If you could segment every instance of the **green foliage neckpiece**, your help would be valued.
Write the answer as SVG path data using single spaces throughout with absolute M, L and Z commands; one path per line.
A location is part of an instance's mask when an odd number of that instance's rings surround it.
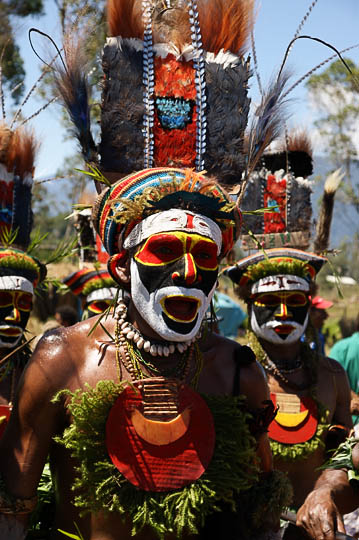
M 138 489 L 123 476 L 110 460 L 105 442 L 107 417 L 115 402 L 126 386 L 109 381 L 100 381 L 94 389 L 88 386 L 85 391 L 79 390 L 73 393 L 65 390 L 57 394 L 53 400 L 58 400 L 65 396 L 71 396 L 69 407 L 74 423 L 55 441 L 64 445 L 79 462 L 73 487 L 75 494 L 74 504 L 82 509 L 82 513 L 115 512 L 132 523 L 132 535 L 136 535 L 145 526 L 150 526 L 161 539 L 167 533 L 174 533 L 178 539 L 185 533 L 198 534 L 208 516 L 225 508 L 232 512 L 239 512 L 237 503 L 240 496 L 241 525 L 249 531 L 260 529 L 266 512 L 274 509 L 279 514 L 290 501 L 290 491 L 287 480 L 280 474 L 269 475 L 263 483 L 258 483 L 259 469 L 255 451 L 256 443 L 249 431 L 248 423 L 252 416 L 245 410 L 243 398 L 224 396 L 202 396 L 212 413 L 216 432 L 216 442 L 213 457 L 207 469 L 199 479 L 180 489 L 166 492 L 154 492 Z M 254 503 L 260 502 L 260 507 Z

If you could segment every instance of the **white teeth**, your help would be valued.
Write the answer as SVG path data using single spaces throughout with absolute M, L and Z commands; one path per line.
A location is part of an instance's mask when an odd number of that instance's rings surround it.
M 136 332 L 133 338 L 133 341 L 137 344 L 138 342 L 141 338 L 141 336 L 137 333 Z
M 184 350 L 184 345 L 180 343 L 178 343 L 177 346 L 178 351 L 181 353 L 183 353 L 185 349 Z
M 156 356 L 157 352 L 157 348 L 156 345 L 151 345 L 150 347 L 150 351 L 149 351 L 152 356 Z
M 127 327 L 123 329 L 122 332 L 125 336 L 126 335 L 130 332 L 131 332 L 131 328 L 129 327 Z
M 130 330 L 127 334 L 127 339 L 132 340 L 134 338 L 135 334 L 136 333 L 132 330 Z
M 146 351 L 144 352 L 149 352 L 151 347 L 151 345 L 150 341 L 146 341 L 144 344 L 143 349 Z
M 168 357 L 170 352 L 169 348 L 165 346 L 163 348 L 163 352 L 164 356 Z
M 163 352 L 163 347 L 160 345 L 157 346 L 157 351 L 158 355 L 162 356 Z
M 175 345 L 171 344 L 170 344 L 168 348 L 169 348 L 169 353 L 172 354 L 175 352 Z
M 121 325 L 121 330 L 122 330 L 130 325 L 129 324 L 127 321 L 125 322 Z
M 144 343 L 145 343 L 143 338 L 141 336 L 140 338 L 137 342 L 137 345 L 138 349 L 142 349 L 143 345 L 144 347 Z

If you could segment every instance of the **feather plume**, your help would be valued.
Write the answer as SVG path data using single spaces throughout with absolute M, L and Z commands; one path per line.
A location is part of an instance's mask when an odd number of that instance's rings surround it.
M 265 150 L 281 133 L 283 124 L 286 118 L 284 107 L 283 95 L 286 84 L 289 78 L 289 74 L 283 70 L 281 74 L 270 86 L 267 92 L 264 93 L 261 103 L 257 109 L 251 124 L 248 136 L 248 159 L 244 182 L 242 183 L 239 195 L 239 202 L 242 200 L 247 181 Z
M 86 162 L 97 162 L 97 155 L 96 146 L 92 136 L 91 129 L 89 102 L 89 91 L 86 74 L 84 70 L 86 64 L 84 38 L 78 37 L 78 33 L 73 32 L 71 36 L 66 35 L 64 42 L 65 65 L 58 64 L 55 70 L 55 83 L 74 126 L 74 132 L 80 144 L 82 152 Z
M 26 130 L 23 128 L 18 128 L 14 131 L 10 131 L 4 123 L 0 128 L 0 160 L 6 167 L 9 172 L 13 172 L 22 179 L 28 174 L 33 174 L 35 158 L 36 153 L 38 149 L 38 144 L 35 139 L 33 132 Z
M 235 54 L 244 54 L 247 48 L 249 37 L 254 25 L 253 0 L 200 0 L 198 3 L 198 8 L 202 39 L 204 50 L 217 54 L 222 48 L 226 51 L 230 51 Z
M 321 204 L 319 217 L 316 232 L 316 237 L 314 243 L 314 252 L 318 254 L 325 252 L 329 246 L 330 231 L 334 205 L 334 200 L 336 192 L 344 176 L 344 174 L 340 168 L 329 175 L 325 181 L 323 198 Z
M 143 39 L 144 30 L 142 16 L 142 0 L 107 0 L 107 18 L 110 36 L 120 36 L 123 38 L 136 38 Z
M 309 134 L 304 130 L 298 130 L 292 132 L 288 134 L 286 143 L 283 147 L 283 151 L 287 150 L 289 152 L 304 152 L 308 154 L 308 155 L 312 157 L 313 153 L 312 143 Z

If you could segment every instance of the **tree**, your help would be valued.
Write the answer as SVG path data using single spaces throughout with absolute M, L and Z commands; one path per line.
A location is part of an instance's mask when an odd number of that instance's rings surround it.
M 2 74 L 4 82 L 11 92 L 12 97 L 15 103 L 18 103 L 24 91 L 23 83 L 25 76 L 25 71 L 23 61 L 21 57 L 19 47 L 16 45 L 13 31 L 12 22 L 14 17 L 26 17 L 30 15 L 41 15 L 43 12 L 43 0 L 0 0 L 0 40 L 1 62 Z
M 325 142 L 329 157 L 335 169 L 344 165 L 346 178 L 341 187 L 342 199 L 346 202 L 353 205 L 359 213 L 359 187 L 354 178 L 357 168 L 352 165 L 359 159 L 358 151 L 354 143 L 358 130 L 359 114 L 359 66 L 349 59 L 345 60 L 351 71 L 351 74 L 341 60 L 334 61 L 322 74 L 312 76 L 307 83 L 310 98 L 317 108 L 320 115 L 315 124 Z

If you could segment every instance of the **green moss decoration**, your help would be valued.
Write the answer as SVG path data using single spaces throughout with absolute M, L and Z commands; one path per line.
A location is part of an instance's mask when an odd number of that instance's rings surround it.
M 1 256 L 0 261 L 0 266 L 13 269 L 29 270 L 34 272 L 35 276 L 40 276 L 40 271 L 39 267 L 34 260 L 29 257 L 29 256 L 16 253 L 17 254 Z
M 343 443 L 341 443 L 338 447 L 329 460 L 324 463 L 320 468 L 321 470 L 326 469 L 346 469 L 348 473 L 348 479 L 351 485 L 357 494 L 359 491 L 359 470 L 354 467 L 352 457 L 352 452 L 355 446 L 359 443 L 359 439 L 355 436 L 347 438 Z
M 250 265 L 243 275 L 248 277 L 252 282 L 256 282 L 262 278 L 272 275 L 285 274 L 295 275 L 299 277 L 306 278 L 309 274 L 309 266 L 307 262 L 296 260 L 285 260 L 279 261 L 277 257 L 276 259 L 266 259 L 256 264 Z
M 303 443 L 291 444 L 286 444 L 270 440 L 271 449 L 274 457 L 283 461 L 297 461 L 305 459 L 319 448 L 325 448 L 324 434 L 329 427 L 328 418 L 329 413 L 323 405 L 316 400 L 315 393 L 315 389 L 317 378 L 318 353 L 310 348 L 307 342 L 301 343 L 301 356 L 304 365 L 309 373 L 312 384 L 310 391 L 310 395 L 316 403 L 318 410 L 318 425 L 315 435 L 309 440 Z M 248 331 L 246 335 L 249 345 L 255 354 L 258 361 L 265 368 L 265 362 L 266 354 L 253 331 Z
M 317 429 L 315 435 L 309 440 L 303 443 L 290 444 L 286 444 L 271 440 L 270 439 L 270 444 L 273 456 L 275 459 L 279 459 L 283 461 L 297 461 L 306 459 L 310 455 L 314 453 L 319 448 L 325 448 L 324 435 L 330 425 L 327 422 L 328 412 L 320 403 L 315 400 L 318 408 L 318 412 L 319 416 Z
M 85 286 L 81 294 L 85 296 L 96 290 L 104 288 L 118 287 L 118 284 L 111 278 L 97 279 L 92 280 L 87 284 Z
M 105 443 L 105 425 L 110 410 L 124 386 L 110 381 L 100 381 L 94 389 L 88 386 L 85 391 L 79 390 L 73 393 L 65 390 L 57 394 L 53 400 L 70 397 L 69 409 L 73 417 L 73 424 L 65 430 L 63 437 L 57 437 L 55 441 L 64 445 L 79 462 L 73 489 L 77 492 L 74 504 L 82 509 L 82 513 L 103 511 L 114 512 L 131 519 L 133 537 L 146 525 L 151 527 L 161 539 L 170 531 L 180 539 L 184 533 L 197 534 L 209 515 L 221 509 L 221 505 L 225 504 L 233 512 L 237 511 L 236 501 L 243 492 L 253 488 L 259 478 L 259 470 L 255 452 L 256 446 L 255 439 L 249 434 L 248 421 L 251 417 L 243 408 L 244 399 L 240 397 L 216 396 L 203 396 L 213 415 L 216 432 L 216 445 L 214 455 L 209 467 L 200 479 L 180 490 L 158 493 L 141 491 L 127 481 L 109 459 Z M 283 494 L 283 487 L 281 484 L 278 494 L 269 489 L 281 508 L 285 498 Z M 259 509 L 255 516 L 264 518 L 263 511 Z

